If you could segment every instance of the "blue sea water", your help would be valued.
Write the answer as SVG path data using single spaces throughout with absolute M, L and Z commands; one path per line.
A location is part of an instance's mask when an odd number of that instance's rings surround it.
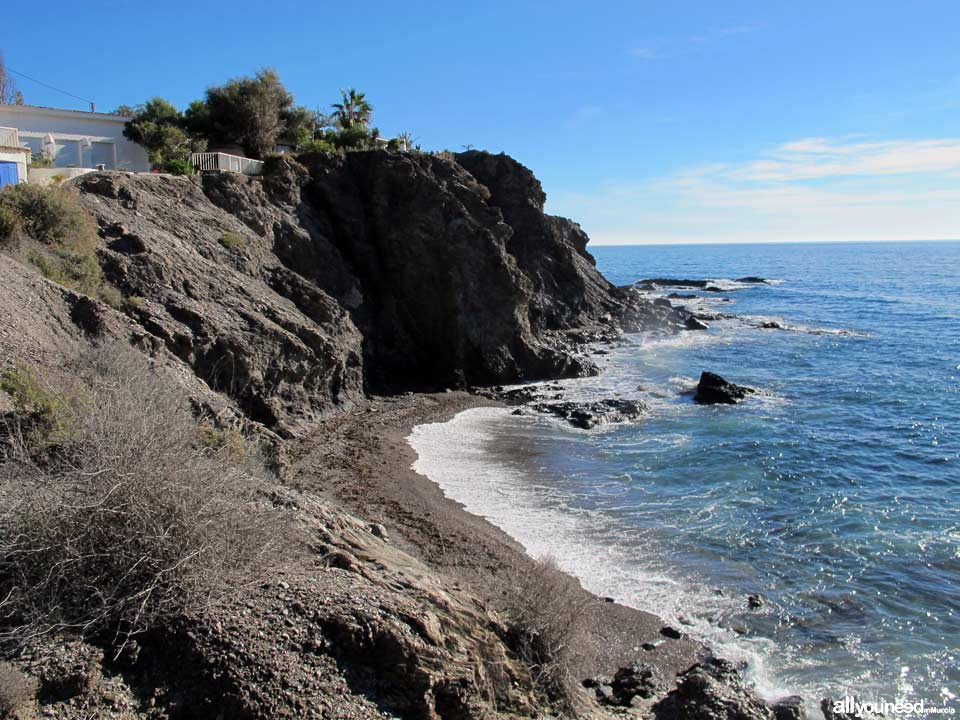
M 416 467 L 438 481 L 447 493 L 517 537 L 533 555 L 550 554 L 592 589 L 662 616 L 744 664 L 744 673 L 768 697 L 797 692 L 815 700 L 828 695 L 922 699 L 930 703 L 956 703 L 960 683 L 960 242 L 763 245 L 592 247 L 601 271 L 617 285 L 651 277 L 733 279 L 752 274 L 777 280 L 774 284 L 720 283 L 730 291 L 710 294 L 705 309 L 749 318 L 712 322 L 709 330 L 666 337 L 636 335 L 609 355 L 596 356 L 605 370 L 600 377 L 563 383 L 569 397 L 620 396 L 642 398 L 651 410 L 642 421 L 585 432 L 533 414 L 515 416 L 498 409 L 469 410 L 448 424 L 418 427 L 410 439 L 420 456 Z M 705 369 L 764 392 L 738 406 L 696 406 L 686 393 Z M 757 592 L 765 603 L 750 610 L 745 598 Z M 754 327 L 773 319 L 787 329 Z

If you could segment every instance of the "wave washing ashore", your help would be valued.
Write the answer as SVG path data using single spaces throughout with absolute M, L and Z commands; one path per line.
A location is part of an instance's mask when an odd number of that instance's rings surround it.
M 713 322 L 708 330 L 667 337 L 637 335 L 595 358 L 604 369 L 599 377 L 561 382 L 564 399 L 632 398 L 644 401 L 648 412 L 637 422 L 581 431 L 533 412 L 477 407 L 445 423 L 418 426 L 409 439 L 419 456 L 415 469 L 433 479 L 453 498 L 520 540 L 531 555 L 552 555 L 591 591 L 660 615 L 710 644 L 721 655 L 745 663 L 745 673 L 767 697 L 798 693 L 815 702 L 821 697 L 903 698 L 956 707 L 960 685 L 960 242 L 596 248 L 599 269 L 618 285 L 656 277 L 727 278 L 755 275 L 779 280 L 774 283 L 714 283 L 721 291 L 669 288 L 661 292 L 698 296 L 672 299 L 707 312 L 738 315 Z M 763 391 L 738 406 L 697 406 L 686 393 L 704 369 Z

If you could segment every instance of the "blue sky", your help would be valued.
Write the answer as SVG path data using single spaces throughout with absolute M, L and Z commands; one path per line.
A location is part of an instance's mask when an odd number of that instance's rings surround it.
M 386 136 L 410 130 L 425 148 L 458 150 L 467 145 L 511 154 L 536 172 L 548 195 L 548 210 L 580 221 L 595 243 L 802 241 L 960 238 L 960 3 L 930 0 L 793 2 L 554 2 L 405 3 L 109 2 L 49 2 L 0 41 L 8 67 L 95 102 L 104 111 L 159 95 L 182 107 L 211 85 L 265 66 L 274 66 L 302 105 L 328 107 L 343 85 L 363 89 L 375 106 L 374 121 Z M 28 103 L 81 108 L 85 105 L 15 75 Z

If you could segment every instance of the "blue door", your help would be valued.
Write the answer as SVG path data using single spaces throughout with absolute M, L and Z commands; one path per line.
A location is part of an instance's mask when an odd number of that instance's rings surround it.
M 17 164 L 13 162 L 0 162 L 0 188 L 18 183 Z

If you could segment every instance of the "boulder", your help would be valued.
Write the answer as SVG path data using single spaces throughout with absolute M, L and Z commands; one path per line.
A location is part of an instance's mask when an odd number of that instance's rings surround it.
M 655 717 L 659 720 L 774 720 L 773 712 L 759 696 L 743 682 L 733 665 L 726 661 L 714 658 L 696 665 L 677 677 L 677 687 L 653 707 Z
M 684 326 L 689 330 L 705 330 L 710 328 L 706 323 L 694 316 L 689 316 L 685 321 Z
M 617 670 L 610 685 L 614 703 L 621 706 L 630 706 L 636 698 L 649 699 L 661 688 L 661 682 L 656 669 L 650 666 L 636 663 L 627 667 L 623 667 Z
M 807 716 L 803 703 L 802 697 L 795 695 L 783 698 L 773 703 L 772 708 L 775 720 L 806 720 Z
M 693 400 L 699 404 L 735 404 L 744 399 L 747 395 L 755 393 L 754 389 L 732 383 L 713 373 L 706 371 L 702 373 Z

